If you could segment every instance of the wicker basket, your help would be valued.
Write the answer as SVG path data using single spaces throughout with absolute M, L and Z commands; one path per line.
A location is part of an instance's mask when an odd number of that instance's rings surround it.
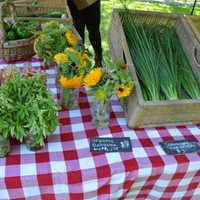
M 15 0 L 14 3 L 16 7 L 16 14 L 19 18 L 23 19 L 23 17 L 27 17 L 30 19 L 35 19 L 39 21 L 46 21 L 53 20 L 62 21 L 64 20 L 68 22 L 66 23 L 72 23 L 72 19 L 71 14 L 67 5 L 66 0 L 55 0 L 57 1 L 51 0 Z M 55 12 L 55 11 L 62 12 L 64 13 L 64 17 L 62 18 L 41 17 L 28 17 L 32 15 L 37 15 L 46 13 Z
M 0 4 L 0 59 L 7 60 L 5 61 L 19 60 L 23 60 L 31 58 L 34 54 L 33 47 L 33 37 L 26 39 L 22 39 L 10 41 L 6 41 L 6 37 L 3 23 L 5 19 L 3 16 L 5 8 L 6 9 L 10 12 L 11 15 L 10 20 L 16 21 L 15 20 L 15 7 L 12 3 L 6 2 Z
M 165 100 L 149 101 L 145 101 L 143 97 L 140 85 L 129 49 L 125 34 L 119 14 L 125 10 L 115 9 L 113 12 L 112 18 L 109 29 L 109 43 L 113 60 L 116 61 L 123 58 L 126 62 L 134 80 L 135 84 L 135 91 L 126 99 L 122 103 L 127 118 L 128 126 L 133 128 L 166 126 L 171 125 L 180 125 L 185 124 L 200 123 L 200 100 L 198 99 Z M 194 55 L 192 49 L 197 48 L 196 40 L 191 34 L 191 30 L 181 21 L 179 16 L 172 14 L 168 14 L 155 12 L 145 11 L 138 11 L 133 10 L 129 11 L 133 14 L 158 18 L 160 23 L 165 23 L 166 19 L 170 19 L 172 24 L 175 28 L 181 42 L 186 55 L 189 60 L 198 79 L 200 85 L 200 67 L 198 63 L 194 62 Z
M 36 20 L 42 23 L 45 22 L 52 20 L 55 20 L 61 23 L 68 24 L 73 24 L 72 16 L 71 15 L 67 2 L 67 0 L 57 0 L 56 2 L 53 0 L 16 0 L 12 2 L 14 2 L 16 10 L 16 15 L 18 20 Z M 40 17 L 29 17 L 29 16 L 34 14 L 34 15 L 52 12 L 54 11 L 57 11 L 65 13 L 65 16 L 61 18 Z M 79 45 L 82 46 L 82 39 L 76 29 L 72 26 L 74 32 L 77 38 Z

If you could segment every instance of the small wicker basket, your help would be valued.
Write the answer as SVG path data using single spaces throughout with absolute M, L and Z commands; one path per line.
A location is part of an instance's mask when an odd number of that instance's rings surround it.
M 16 9 L 16 15 L 17 15 L 19 19 L 23 19 L 24 17 L 30 19 L 36 19 L 43 22 L 43 21 L 56 20 L 62 22 L 63 20 L 68 23 L 72 23 L 72 17 L 68 7 L 67 2 L 66 0 L 22 0 L 15 0 L 14 2 Z M 64 13 L 64 16 L 62 18 L 44 17 L 35 17 L 35 16 L 46 13 L 50 13 L 51 12 L 60 12 Z M 30 17 L 33 15 L 34 15 L 34 17 Z
M 15 15 L 15 6 L 12 4 L 14 3 L 8 2 L 7 1 L 0 4 L 0 59 L 2 59 L 6 61 L 21 60 L 29 59 L 30 58 L 34 55 L 33 46 L 33 39 L 35 38 L 31 37 L 26 39 L 22 39 L 10 41 L 6 41 L 6 32 L 4 28 L 4 19 L 5 21 L 4 14 L 5 10 L 8 10 L 10 15 L 11 15 L 9 20 L 15 21 L 16 20 Z

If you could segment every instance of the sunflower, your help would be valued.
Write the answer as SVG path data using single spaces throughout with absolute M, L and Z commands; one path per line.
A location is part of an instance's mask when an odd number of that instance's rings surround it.
M 88 62 L 89 58 L 87 54 L 85 53 L 83 53 L 80 57 L 80 62 L 81 66 L 86 67 L 88 66 Z
M 55 62 L 58 64 L 62 64 L 68 61 L 69 61 L 68 57 L 66 57 L 68 56 L 63 53 L 59 53 L 55 55 L 54 58 Z
M 119 84 L 117 87 L 117 90 L 116 95 L 120 98 L 129 96 L 132 89 L 133 88 L 129 86 L 129 87 L 123 84 Z
M 77 39 L 73 32 L 71 31 L 67 31 L 65 34 L 67 41 L 69 45 L 74 46 L 77 44 Z
M 76 75 L 71 78 L 73 79 L 68 79 L 64 76 L 62 74 L 59 79 L 59 82 L 62 87 L 67 88 L 78 88 L 82 86 L 82 80 L 83 76 L 82 75 L 78 76 Z
M 96 68 L 94 69 L 88 73 L 84 79 L 84 85 L 89 87 L 94 86 L 100 81 L 103 74 L 103 70 L 100 68 Z

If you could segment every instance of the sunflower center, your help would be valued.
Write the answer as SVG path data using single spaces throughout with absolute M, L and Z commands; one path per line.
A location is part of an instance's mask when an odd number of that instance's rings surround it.
M 124 90 L 124 89 L 120 87 L 118 90 L 121 92 L 125 91 Z
M 72 62 L 71 66 L 74 67 L 76 66 L 76 63 Z

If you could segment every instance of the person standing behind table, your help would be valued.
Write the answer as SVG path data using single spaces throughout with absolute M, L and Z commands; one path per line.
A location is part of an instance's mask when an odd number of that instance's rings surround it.
M 100 24 L 100 20 L 101 16 L 100 9 L 100 0 L 68 0 L 67 2 L 73 19 L 74 25 L 76 29 L 80 35 L 84 44 L 85 36 L 85 27 L 87 28 L 89 35 L 89 39 L 92 46 L 94 50 L 95 56 L 95 65 L 98 66 L 102 66 L 102 47 L 101 43 Z

